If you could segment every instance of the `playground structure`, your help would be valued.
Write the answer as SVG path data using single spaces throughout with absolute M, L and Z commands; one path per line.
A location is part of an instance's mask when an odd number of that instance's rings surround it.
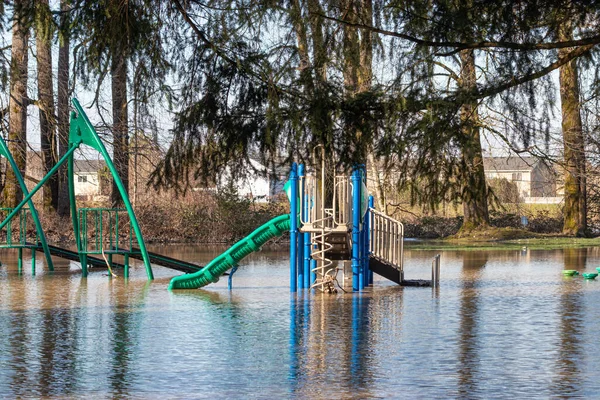
M 335 166 L 328 166 L 322 147 L 319 173 L 309 173 L 303 165 L 293 164 L 287 189 L 292 209 L 299 211 L 291 214 L 290 233 L 290 290 L 311 288 L 327 292 L 335 292 L 337 286 L 343 290 L 347 287 L 358 292 L 373 284 L 374 273 L 400 285 L 409 286 L 436 286 L 439 278 L 439 257 L 435 259 L 432 271 L 432 280 L 405 280 L 404 275 L 404 228 L 402 223 L 374 209 L 374 198 L 368 195 L 366 180 L 366 169 L 364 165 L 355 165 L 350 174 L 337 174 Z M 318 168 L 320 163 L 312 161 Z
M 16 175 L 24 197 L 16 208 L 0 210 L 6 215 L 0 226 L 6 230 L 6 241 L 0 244 L 0 248 L 14 248 L 19 250 L 19 273 L 23 264 L 23 249 L 32 250 L 32 274 L 35 274 L 35 252 L 43 252 L 50 272 L 54 269 L 51 255 L 79 262 L 84 277 L 88 275 L 88 266 L 107 267 L 112 274 L 112 267 L 123 267 L 125 279 L 129 277 L 129 261 L 132 257 L 143 262 L 148 280 L 153 280 L 152 263 L 186 273 L 172 278 L 168 289 L 194 289 L 216 282 L 230 269 L 229 286 L 240 261 L 249 254 L 257 251 L 271 238 L 290 232 L 290 291 L 309 288 L 332 293 L 346 285 L 351 275 L 352 291 L 360 291 L 373 283 L 373 272 L 401 285 L 436 285 L 439 274 L 439 257 L 431 281 L 408 281 L 404 279 L 403 262 L 403 225 L 373 208 L 373 198 L 368 196 L 366 186 L 366 174 L 364 166 L 355 166 L 350 176 L 327 171 L 323 152 L 320 179 L 314 174 L 308 174 L 303 165 L 293 164 L 286 188 L 292 212 L 274 218 L 258 228 L 205 266 L 198 265 L 147 251 L 141 231 L 126 191 L 108 152 L 77 100 L 73 98 L 69 134 L 69 150 L 32 190 L 28 191 L 22 176 L 4 140 L 0 137 L 0 155 L 4 156 Z M 73 251 L 59 247 L 48 245 L 32 197 L 65 162 L 68 166 L 68 179 L 71 216 L 77 250 Z M 74 187 L 74 151 L 83 145 L 91 147 L 102 155 L 121 195 L 124 208 L 77 208 Z M 34 243 L 26 242 L 27 226 L 30 219 L 36 226 L 36 239 Z M 123 256 L 123 264 L 113 262 L 113 255 Z M 17 238 L 13 238 L 14 221 L 18 221 Z M 338 278 L 340 270 L 344 278 L 341 283 Z

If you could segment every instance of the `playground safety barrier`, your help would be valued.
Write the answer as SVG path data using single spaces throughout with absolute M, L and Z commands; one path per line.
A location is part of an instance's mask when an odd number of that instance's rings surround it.
M 370 207 L 369 212 L 369 231 L 370 243 L 369 248 L 371 257 L 376 258 L 391 265 L 397 269 L 403 272 L 403 248 L 404 228 L 402 223 Z

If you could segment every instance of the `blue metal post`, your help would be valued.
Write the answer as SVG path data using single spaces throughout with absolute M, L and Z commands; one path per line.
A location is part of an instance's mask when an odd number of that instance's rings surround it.
M 369 286 L 369 268 L 367 248 L 367 225 L 368 223 L 365 214 L 365 220 L 363 221 L 363 225 L 361 233 L 361 247 L 362 267 L 364 286 L 367 287 Z
M 304 233 L 304 252 L 303 250 L 304 258 L 303 262 L 304 276 L 304 287 L 309 289 L 311 284 L 310 279 L 310 272 L 311 250 L 310 233 Z
M 368 227 L 367 232 L 367 255 L 368 261 L 370 258 L 370 250 L 372 237 L 371 236 L 370 222 L 371 220 L 370 209 L 374 209 L 374 198 L 373 196 L 369 196 L 369 203 L 368 201 L 369 210 L 367 214 Z M 369 267 L 369 273 L 368 271 L 370 285 L 371 284 L 373 284 L 373 272 Z
M 352 212 L 353 217 L 352 220 L 352 269 L 353 277 L 352 281 L 353 285 L 353 291 L 360 291 L 360 260 L 359 256 L 360 248 L 360 208 L 361 176 L 361 171 L 359 167 L 354 167 L 351 178 L 352 186 L 353 205 Z
M 317 261 L 311 258 L 310 263 L 310 271 L 311 269 L 310 276 L 310 283 L 311 285 L 315 283 L 316 279 L 316 273 L 314 272 L 317 266 Z
M 232 280 L 234 273 L 237 271 L 238 267 L 239 266 L 234 264 L 230 272 L 228 279 L 228 290 L 232 291 Z
M 299 233 L 297 239 L 297 268 L 298 280 L 297 282 L 299 290 L 304 288 L 304 270 L 303 266 L 304 258 L 304 237 L 303 233 Z M 299 164 L 298 169 L 298 176 L 300 184 L 299 187 L 300 196 L 304 196 L 304 179 L 299 178 L 304 178 L 305 174 L 305 168 L 303 164 Z M 302 202 L 297 206 L 301 207 Z M 302 209 L 300 209 L 300 213 L 302 213 Z M 300 226 L 301 222 L 297 224 Z
M 310 272 L 311 248 L 311 242 L 310 233 L 306 232 L 302 234 L 303 236 L 303 242 L 304 246 L 303 253 L 304 258 L 303 261 L 303 267 L 304 287 L 309 289 L 311 284 L 310 277 L 311 273 Z M 302 187 L 303 203 L 302 212 L 303 220 L 306 221 L 308 217 L 309 207 L 309 201 L 308 197 L 305 193 L 305 181 L 302 181 Z
M 366 278 L 366 271 L 364 261 L 364 223 L 362 223 L 359 232 L 359 261 L 360 265 L 359 276 L 359 289 L 362 291 L 367 283 L 365 282 Z M 361 215 L 362 218 L 362 212 Z
M 297 246 L 298 224 L 298 177 L 297 164 L 293 162 L 289 180 L 291 181 L 290 204 L 290 292 L 297 292 Z

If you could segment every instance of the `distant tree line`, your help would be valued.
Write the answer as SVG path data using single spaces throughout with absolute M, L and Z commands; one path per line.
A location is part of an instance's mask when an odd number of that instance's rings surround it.
M 155 187 L 182 190 L 198 179 L 210 180 L 227 168 L 237 175 L 249 168 L 249 154 L 259 154 L 264 165 L 290 162 L 292 158 L 310 163 L 312 149 L 321 144 L 339 165 L 383 163 L 398 170 L 396 189 L 410 191 L 411 202 L 435 208 L 443 201 L 463 204 L 463 232 L 486 228 L 490 222 L 488 204 L 493 192 L 485 182 L 482 137 L 490 134 L 514 154 L 526 153 L 553 161 L 564 168 L 564 234 L 581 236 L 588 234 L 588 168 L 594 167 L 598 133 L 598 45 L 600 41 L 600 5 L 598 1 L 535 0 L 529 1 L 439 0 L 269 0 L 104 0 L 96 1 L 60 0 L 60 8 L 52 9 L 48 0 L 13 0 L 0 3 L 1 29 L 12 32 L 11 43 L 3 43 L 0 71 L 2 90 L 10 100 L 2 113 L 2 128 L 20 169 L 25 169 L 27 107 L 39 109 L 43 164 L 48 170 L 66 150 L 68 101 L 76 84 L 96 93 L 93 106 L 111 110 L 110 129 L 115 161 L 122 179 L 127 182 L 132 132 L 136 133 L 139 120 L 156 127 L 153 111 L 159 104 L 171 112 L 173 124 L 169 146 L 149 182 Z M 68 212 L 64 170 L 45 193 L 44 207 L 64 215 Z M 9 169 L 2 180 L 2 199 L 5 206 L 14 206 L 22 196 Z M 28 89 L 28 57 L 36 56 L 37 92 Z M 553 144 L 551 121 L 561 120 L 560 148 Z M 100 94 L 103 83 L 110 84 L 111 108 L 101 103 Z M 378 201 L 385 205 L 382 177 L 375 175 Z M 58 73 L 52 73 L 52 49 L 58 47 Z M 561 116 L 553 115 L 559 99 Z M 558 88 L 553 78 L 558 73 Z

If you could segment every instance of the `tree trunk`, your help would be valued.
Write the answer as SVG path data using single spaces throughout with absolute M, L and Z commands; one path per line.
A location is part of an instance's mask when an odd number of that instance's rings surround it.
M 483 164 L 483 156 L 480 138 L 480 133 L 476 100 L 471 100 L 461 105 L 460 114 L 462 137 L 461 171 L 462 185 L 462 199 L 464 215 L 464 220 L 460 231 L 467 232 L 474 229 L 483 228 L 489 225 L 489 218 L 487 196 L 487 189 Z M 466 91 L 474 89 L 476 85 L 475 56 L 473 50 L 461 50 L 460 55 L 461 64 L 460 81 L 460 88 Z
M 58 73 L 57 117 L 59 158 L 64 156 L 68 150 L 69 130 L 69 99 L 70 95 L 69 84 L 69 62 L 70 40 L 68 33 L 69 21 L 70 0 L 61 0 L 61 10 L 59 38 Z M 65 163 L 57 172 L 59 193 L 58 194 L 58 214 L 63 217 L 69 216 L 70 210 L 67 173 L 67 166 Z
M 561 105 L 565 171 L 564 184 L 565 199 L 564 204 L 564 218 L 563 233 L 567 235 L 585 236 L 587 228 L 586 177 L 586 160 L 584 146 L 585 141 L 582 126 L 580 110 L 578 73 L 576 61 L 574 60 L 560 67 L 559 74 Z M 559 28 L 558 39 L 561 41 L 572 40 L 573 24 L 565 23 Z M 559 57 L 563 56 L 572 49 L 559 49 Z
M 299 0 L 292 0 L 291 5 L 290 16 L 292 20 L 296 34 L 298 48 L 300 79 L 304 87 L 305 93 L 309 96 L 311 96 L 314 90 L 314 85 L 310 68 L 311 65 L 308 48 L 308 39 L 306 26 L 302 16 L 302 8 Z
M 22 11 L 26 5 L 26 1 L 21 0 L 13 2 L 15 9 L 14 13 L 12 46 L 11 55 L 10 84 L 9 117 L 8 147 L 22 175 L 25 174 L 26 165 L 27 139 L 26 135 L 27 107 L 29 100 L 27 93 L 28 40 L 29 36 L 29 30 Z M 15 174 L 12 169 L 8 166 L 3 193 L 3 203 L 5 207 L 16 207 L 24 197 Z
M 125 57 L 119 52 L 112 53 L 111 79 L 113 118 L 113 156 L 116 169 L 127 193 L 129 180 L 128 172 L 129 160 L 128 135 L 128 115 L 127 92 L 127 63 Z M 122 204 L 122 199 L 115 180 L 113 180 L 111 196 L 111 202 L 114 207 Z
M 35 25 L 37 56 L 38 90 L 38 98 L 41 142 L 42 165 L 45 176 L 58 161 L 58 157 L 56 141 L 56 120 L 54 110 L 54 102 L 51 47 L 52 31 L 52 21 L 49 4 L 49 0 L 36 0 L 36 21 Z M 58 206 L 58 176 L 52 175 L 43 191 L 43 209 L 47 211 L 56 210 Z
M 323 28 L 323 16 L 324 12 L 318 0 L 308 0 L 309 20 L 311 29 L 313 49 L 313 63 L 315 70 L 316 84 L 323 84 L 327 81 L 327 53 L 324 39 Z M 320 89 L 323 89 L 322 85 L 320 85 Z
M 354 96 L 359 89 L 359 72 L 361 59 L 360 42 L 357 29 L 346 24 L 342 26 L 343 32 L 343 78 L 346 91 L 349 96 Z M 350 23 L 357 24 L 358 5 L 356 3 L 360 0 L 345 0 L 343 3 L 344 7 L 342 11 L 342 16 L 344 20 Z
M 372 69 L 373 47 L 372 32 L 367 29 L 360 29 L 360 43 L 359 47 L 360 51 L 360 62 L 358 70 L 358 92 L 365 92 L 371 90 L 373 75 Z M 381 175 L 380 164 L 376 158 L 372 146 L 367 149 L 367 161 L 371 166 L 373 177 L 368 177 L 375 181 L 375 197 L 379 210 L 385 213 L 387 212 L 387 204 L 384 186 L 384 180 Z M 360 4 L 359 21 L 360 25 L 373 26 L 373 7 L 372 0 L 361 0 Z M 377 127 L 372 128 L 377 130 Z

